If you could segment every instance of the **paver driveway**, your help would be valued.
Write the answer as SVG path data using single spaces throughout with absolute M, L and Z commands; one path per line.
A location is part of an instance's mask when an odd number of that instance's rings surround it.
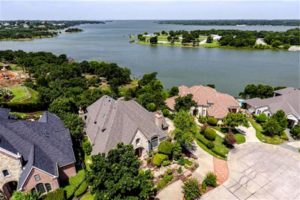
M 222 185 L 204 195 L 201 199 L 210 200 L 245 200 L 243 199 L 252 200 L 300 200 L 300 154 L 291 151 L 278 146 L 259 143 L 247 143 L 243 145 L 240 145 L 230 153 L 228 161 L 229 169 L 229 179 Z

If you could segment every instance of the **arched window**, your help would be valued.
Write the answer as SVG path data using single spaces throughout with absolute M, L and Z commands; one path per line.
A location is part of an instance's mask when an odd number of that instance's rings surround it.
M 36 185 L 36 189 L 38 193 L 42 194 L 46 192 L 45 188 L 43 183 L 39 183 Z
M 135 142 L 136 142 L 136 145 L 139 145 L 140 143 L 140 138 L 137 138 Z
M 49 183 L 45 183 L 45 187 L 47 191 L 48 192 L 52 190 L 51 184 Z

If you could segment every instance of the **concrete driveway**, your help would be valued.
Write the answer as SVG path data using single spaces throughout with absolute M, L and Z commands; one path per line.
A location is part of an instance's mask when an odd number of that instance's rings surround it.
M 239 146 L 230 152 L 228 160 L 229 170 L 229 179 L 222 185 L 204 195 L 201 199 L 210 200 L 259 200 L 300 200 L 300 154 L 278 146 L 251 142 Z

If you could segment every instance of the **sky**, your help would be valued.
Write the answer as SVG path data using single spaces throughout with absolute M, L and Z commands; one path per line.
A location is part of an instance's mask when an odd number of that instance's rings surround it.
M 150 0 L 146 1 L 142 0 L 92 0 L 88 1 L 82 0 L 66 0 L 62 1 L 58 0 L 0 0 L 0 20 L 15 20 L 19 19 L 24 20 L 74 20 L 78 19 L 87 20 L 105 20 L 148 19 L 300 19 L 300 1 L 296 0 L 279 0 L 275 1 L 271 0 L 213 0 L 209 1 L 205 0 Z

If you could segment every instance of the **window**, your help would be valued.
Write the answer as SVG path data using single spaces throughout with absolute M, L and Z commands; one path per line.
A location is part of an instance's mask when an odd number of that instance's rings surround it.
M 43 183 L 40 183 L 36 185 L 36 189 L 38 193 L 42 194 L 46 192 L 45 188 Z
M 45 186 L 45 187 L 47 191 L 48 192 L 52 190 L 50 183 L 46 183 Z
M 35 182 L 36 181 L 40 181 L 41 179 L 39 175 L 34 175 Z
M 158 146 L 158 137 L 156 136 L 152 138 L 151 141 L 151 147 L 154 148 Z
M 140 138 L 137 138 L 136 141 L 136 145 L 139 145 L 140 143 Z
M 10 175 L 8 170 L 3 170 L 2 173 L 4 177 L 6 177 Z

